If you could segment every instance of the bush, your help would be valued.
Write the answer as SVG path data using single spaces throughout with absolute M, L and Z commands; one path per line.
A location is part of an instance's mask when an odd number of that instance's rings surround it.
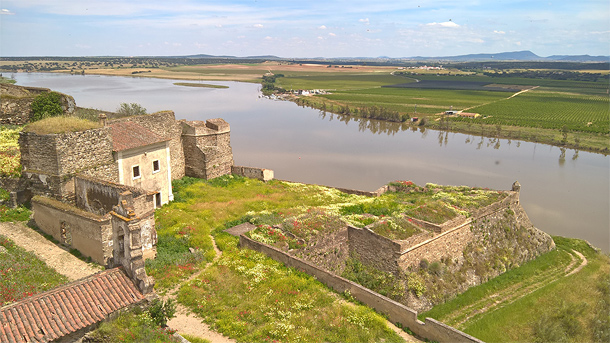
M 175 317 L 176 306 L 174 301 L 172 299 L 168 299 L 166 303 L 157 298 L 152 301 L 150 306 L 147 311 L 153 321 L 155 325 L 162 327 L 166 326 L 168 320 Z
M 63 111 L 61 105 L 61 95 L 56 92 L 45 92 L 47 93 L 42 93 L 35 97 L 35 98 L 31 105 L 31 113 L 30 117 L 31 121 L 36 121 L 40 120 L 44 118 L 53 117 L 57 116 L 62 115 Z
M 135 103 L 121 103 L 119 107 L 117 108 L 116 112 L 121 116 L 126 116 L 143 115 L 147 113 L 147 110 L 139 104 Z

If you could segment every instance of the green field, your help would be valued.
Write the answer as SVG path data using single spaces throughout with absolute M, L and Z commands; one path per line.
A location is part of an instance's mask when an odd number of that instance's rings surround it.
M 420 314 L 420 318 L 432 317 L 488 342 L 523 342 L 527 341 L 542 342 L 554 341 L 559 342 L 575 342 L 608 341 L 610 330 L 608 330 L 609 319 L 610 295 L 607 290 L 609 281 L 610 263 L 608 256 L 594 250 L 581 240 L 554 237 L 558 249 L 542 256 L 483 284 L 472 288 L 448 302 L 437 306 L 425 313 Z M 574 251 L 581 252 L 588 262 L 582 269 L 572 275 L 567 275 L 584 262 Z
M 476 118 L 473 122 L 480 123 L 495 124 L 554 129 L 560 130 L 564 127 L 570 131 L 576 131 L 608 134 L 610 126 L 610 98 L 605 94 L 585 94 L 576 89 L 563 89 L 546 87 L 532 90 L 511 98 L 472 108 L 468 111 L 482 114 L 483 119 Z M 483 118 L 487 115 L 491 118 Z
M 402 88 L 368 88 L 357 90 L 336 91 L 328 95 L 320 96 L 334 102 L 348 105 L 351 107 L 359 107 L 378 106 L 387 108 L 411 115 L 412 116 L 437 114 L 451 109 L 455 110 L 459 110 L 499 100 L 505 98 L 511 94 L 503 92 L 458 90 L 442 90 Z
M 524 139 L 549 144 L 606 153 L 610 150 L 610 100 L 607 80 L 597 82 L 516 77 L 493 77 L 480 74 L 472 75 L 436 74 L 359 74 L 331 73 L 303 76 L 287 73 L 285 77 L 277 78 L 276 86 L 288 89 L 325 89 L 330 93 L 298 98 L 297 103 L 325 111 L 368 118 L 395 121 L 404 121 L 411 117 L 429 117 L 424 125 L 431 128 L 477 134 L 490 134 L 495 137 Z M 440 85 L 444 81 L 489 82 L 491 86 L 513 88 L 514 92 L 505 92 L 485 90 L 403 88 L 389 88 L 385 86 L 415 82 L 415 79 L 430 81 Z M 441 114 L 449 110 L 479 113 L 481 117 L 474 119 L 456 117 L 449 119 L 450 125 L 438 123 Z M 527 91 L 518 93 L 520 88 Z

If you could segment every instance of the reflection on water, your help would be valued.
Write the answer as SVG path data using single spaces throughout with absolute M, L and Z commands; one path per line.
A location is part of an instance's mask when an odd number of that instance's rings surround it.
M 78 106 L 114 111 L 121 102 L 141 104 L 150 111 L 173 110 L 178 119 L 199 120 L 221 117 L 230 123 L 235 164 L 273 169 L 277 178 L 373 191 L 389 181 L 409 179 L 419 184 L 431 183 L 508 189 L 516 179 L 522 184 L 521 201 L 534 225 L 551 234 L 583 238 L 604 250 L 609 251 L 609 157 L 601 155 L 528 142 L 454 133 L 449 130 L 435 131 L 403 123 L 392 123 L 333 114 L 298 106 L 286 101 L 275 101 L 260 97 L 259 85 L 233 82 L 207 82 L 229 86 L 229 90 L 174 86 L 172 80 L 138 78 L 44 74 L 15 74 L 18 84 L 51 88 L 74 96 Z

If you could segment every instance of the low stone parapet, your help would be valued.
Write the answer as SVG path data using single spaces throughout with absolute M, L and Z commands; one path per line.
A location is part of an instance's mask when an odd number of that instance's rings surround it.
M 231 166 L 231 173 L 237 175 L 254 179 L 265 181 L 269 181 L 274 179 L 274 171 L 269 169 L 249 167 L 239 166 Z

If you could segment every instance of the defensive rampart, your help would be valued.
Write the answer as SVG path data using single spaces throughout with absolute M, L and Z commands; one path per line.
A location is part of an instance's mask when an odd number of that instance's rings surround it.
M 51 92 L 51 90 L 46 88 L 30 87 L 26 87 L 9 84 L 0 84 L 0 124 L 23 125 L 29 123 L 31 112 L 31 105 L 37 95 L 44 93 Z M 59 92 L 62 109 L 64 114 L 72 114 L 76 107 L 73 97 Z
M 253 240 L 241 234 L 240 241 L 241 247 L 259 251 L 289 267 L 295 268 L 315 277 L 321 282 L 339 293 L 347 292 L 357 300 L 387 316 L 392 323 L 400 323 L 403 327 L 407 327 L 419 336 L 438 342 L 483 342 L 478 339 L 428 317 L 423 323 L 417 319 L 417 312 L 405 306 L 355 283 L 313 265 L 305 261 L 287 254 L 275 248 Z

